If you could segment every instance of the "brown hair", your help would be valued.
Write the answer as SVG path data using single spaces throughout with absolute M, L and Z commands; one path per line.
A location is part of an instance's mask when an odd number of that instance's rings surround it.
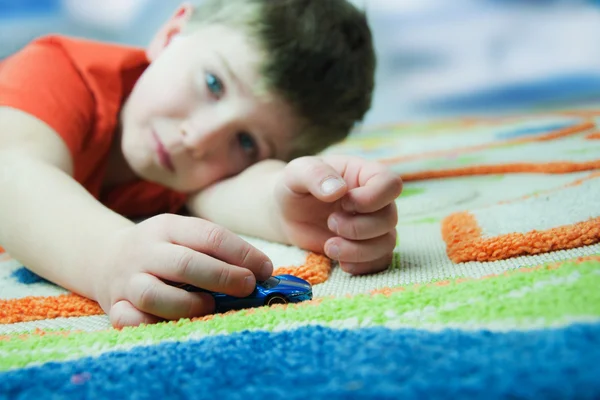
M 327 147 L 345 138 L 371 107 L 376 61 L 371 32 L 367 22 L 366 15 L 346 0 L 202 0 L 190 22 L 204 25 L 214 23 L 219 23 L 241 29 L 249 35 L 266 55 L 261 71 L 267 90 L 274 92 L 290 104 L 301 122 L 301 130 L 292 140 L 292 149 L 287 159 L 318 153 Z

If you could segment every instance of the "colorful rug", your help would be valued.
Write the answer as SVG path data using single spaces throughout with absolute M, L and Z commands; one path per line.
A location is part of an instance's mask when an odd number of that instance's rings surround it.
M 98 305 L 42 280 L 6 254 L 0 254 L 0 398 L 227 398 L 348 399 L 381 398 L 600 398 L 600 139 L 596 112 L 586 111 L 416 123 L 366 129 L 326 152 L 353 154 L 387 163 L 407 181 L 397 203 L 399 214 L 397 255 L 389 269 L 376 275 L 352 277 L 323 256 L 252 238 L 245 238 L 269 254 L 278 268 L 275 274 L 292 273 L 313 282 L 315 300 L 297 305 L 268 307 L 114 331 Z

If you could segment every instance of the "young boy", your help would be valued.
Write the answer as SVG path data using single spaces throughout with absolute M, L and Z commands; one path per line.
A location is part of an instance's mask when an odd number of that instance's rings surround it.
M 342 269 L 355 275 L 380 271 L 389 265 L 395 244 L 397 215 L 394 201 L 401 191 L 401 180 L 381 165 L 352 157 L 308 157 L 344 138 L 370 107 L 375 63 L 371 34 L 363 14 L 345 0 L 205 0 L 198 5 L 182 4 L 156 35 L 145 52 L 138 49 L 58 36 L 41 37 L 0 64 L 0 242 L 10 254 L 36 273 L 68 289 L 99 302 L 115 327 L 210 314 L 215 304 L 209 295 L 184 291 L 164 281 L 186 283 L 236 296 L 246 296 L 253 290 L 256 280 L 269 278 L 274 268 L 267 257 L 231 231 L 319 251 L 339 261 Z M 184 205 L 193 217 L 175 215 Z M 128 218 L 152 216 L 138 224 Z

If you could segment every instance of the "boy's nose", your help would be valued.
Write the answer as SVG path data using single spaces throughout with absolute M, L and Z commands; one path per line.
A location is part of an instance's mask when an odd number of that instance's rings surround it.
M 183 137 L 182 141 L 185 147 L 192 151 L 195 156 L 198 157 L 209 152 L 212 153 L 218 150 L 226 141 L 232 128 L 232 124 L 220 119 L 219 121 L 205 121 L 204 125 L 201 121 L 194 123 L 185 123 L 180 127 L 180 131 Z

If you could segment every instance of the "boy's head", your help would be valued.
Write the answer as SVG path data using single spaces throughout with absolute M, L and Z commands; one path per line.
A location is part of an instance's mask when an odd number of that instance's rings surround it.
M 158 33 L 148 49 L 151 64 L 134 89 L 124 113 L 124 130 L 123 149 L 128 162 L 139 175 L 184 191 L 198 190 L 220 179 L 236 174 L 254 162 L 264 158 L 290 159 L 316 153 L 346 137 L 356 123 L 361 121 L 370 107 L 374 85 L 375 57 L 371 33 L 364 14 L 346 0 L 201 0 L 198 5 L 183 4 Z M 244 154 L 251 152 L 254 158 L 238 163 L 233 159 L 238 156 L 230 152 L 220 163 L 236 164 L 228 166 L 193 167 L 191 160 L 183 160 L 181 168 L 169 155 L 177 150 L 173 130 L 180 131 L 182 137 L 195 136 L 207 139 L 219 127 L 219 137 L 231 136 Z M 139 135 L 128 135 L 128 112 L 131 128 L 144 123 L 152 125 L 152 136 L 159 136 L 158 152 L 158 160 L 168 171 L 150 171 L 145 164 L 154 162 L 146 156 L 144 162 Z M 197 160 L 206 156 L 207 152 L 227 154 L 216 150 L 215 142 L 197 140 L 196 145 L 206 148 L 193 151 Z M 192 86 L 207 86 L 206 93 L 194 94 L 185 88 L 186 82 Z M 160 105 L 148 98 L 162 92 Z M 179 176 L 175 179 L 167 175 L 175 173 Z M 187 81 L 181 76 L 192 74 Z
M 371 34 L 365 15 L 346 0 L 204 0 L 191 17 L 188 29 L 208 24 L 223 24 L 235 29 L 241 29 L 263 53 L 264 57 L 260 66 L 261 82 L 267 91 L 274 92 L 289 103 L 302 124 L 297 135 L 292 139 L 290 157 L 314 154 L 345 138 L 356 122 L 360 122 L 370 107 L 374 81 L 375 58 Z

